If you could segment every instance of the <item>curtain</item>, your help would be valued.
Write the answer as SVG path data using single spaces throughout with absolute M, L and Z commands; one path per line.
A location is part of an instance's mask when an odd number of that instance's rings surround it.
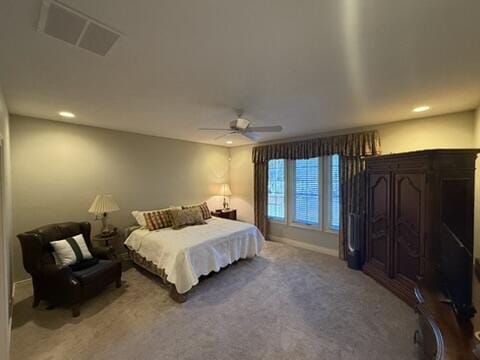
M 254 203 L 255 223 L 266 238 L 268 225 L 267 212 L 268 190 L 268 161 L 274 159 L 303 159 L 338 154 L 341 158 L 341 212 L 340 217 L 341 221 L 340 232 L 339 257 L 345 260 L 347 252 L 346 244 L 348 229 L 348 217 L 351 212 L 364 216 L 364 161 L 362 157 L 381 154 L 379 132 L 373 129 L 372 131 L 361 132 L 322 138 L 317 138 L 300 141 L 263 145 L 254 147 L 252 151 L 252 160 L 254 164 Z
M 362 157 L 358 156 L 349 157 L 341 156 L 340 161 L 341 206 L 339 240 L 339 255 L 340 259 L 346 259 L 347 255 L 348 220 L 351 213 L 363 218 L 365 214 L 365 161 Z M 358 235 L 362 238 L 364 236 L 363 229 L 358 229 L 362 233 Z M 364 221 L 360 221 L 360 224 L 364 224 Z
M 264 236 L 267 239 L 268 231 L 267 206 L 268 200 L 268 162 L 254 163 L 254 216 L 255 224 Z

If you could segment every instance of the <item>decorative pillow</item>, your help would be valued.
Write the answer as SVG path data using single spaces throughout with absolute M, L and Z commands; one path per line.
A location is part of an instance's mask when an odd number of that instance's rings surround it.
M 172 226 L 172 222 L 170 214 L 171 209 L 165 209 L 149 212 L 143 212 L 144 220 L 145 218 L 146 227 L 151 231 Z
M 132 216 L 134 217 L 138 224 L 139 225 L 143 227 L 147 227 L 146 221 L 144 215 L 146 213 L 147 213 L 164 210 L 166 209 L 153 209 L 155 210 L 143 211 L 135 210 L 131 212 Z
M 72 237 L 61 240 L 55 241 L 50 242 L 55 252 L 55 259 L 60 262 L 61 266 L 66 266 L 75 264 L 83 261 L 89 259 L 93 258 L 86 244 L 82 234 L 80 234 Z
M 211 218 L 211 214 L 207 204 L 208 203 L 204 202 L 200 204 L 188 205 L 182 206 L 183 209 L 187 209 L 197 207 L 201 210 L 202 216 L 204 220 L 209 219 Z
M 202 213 L 199 207 L 191 207 L 193 208 L 181 209 L 171 209 L 170 214 L 172 221 L 172 229 L 179 229 L 185 226 L 192 225 L 206 224 L 203 218 Z
M 62 263 L 59 258 L 55 252 L 55 251 L 54 249 L 51 253 L 51 254 L 53 257 L 56 265 L 61 266 L 62 266 Z

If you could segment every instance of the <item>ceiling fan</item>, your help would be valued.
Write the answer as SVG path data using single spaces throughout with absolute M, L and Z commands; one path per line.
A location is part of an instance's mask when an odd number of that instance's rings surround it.
M 238 110 L 237 113 L 237 119 L 230 122 L 229 124 L 229 128 L 199 128 L 199 130 L 206 131 L 225 131 L 227 132 L 215 138 L 215 140 L 234 134 L 239 134 L 244 136 L 251 140 L 255 141 L 258 140 L 259 134 L 257 133 L 268 132 L 280 132 L 283 130 L 282 126 L 276 126 L 254 127 L 250 126 L 250 121 L 242 117 L 244 111 Z

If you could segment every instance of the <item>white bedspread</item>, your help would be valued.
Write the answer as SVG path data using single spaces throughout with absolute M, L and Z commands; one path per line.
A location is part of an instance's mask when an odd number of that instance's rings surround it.
M 169 228 L 152 231 L 145 229 L 136 230 L 125 240 L 125 245 L 153 263 L 158 267 L 164 269 L 167 276 L 167 280 L 175 285 L 178 293 L 185 293 L 198 283 L 200 275 L 206 275 L 213 271 L 218 271 L 222 268 L 242 258 L 254 257 L 259 254 L 265 241 L 259 230 L 253 225 L 247 223 L 214 217 L 207 220 L 207 225 L 190 226 L 177 230 Z

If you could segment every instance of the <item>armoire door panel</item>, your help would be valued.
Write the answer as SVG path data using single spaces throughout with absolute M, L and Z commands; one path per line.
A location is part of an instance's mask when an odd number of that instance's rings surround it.
M 390 201 L 390 173 L 373 173 L 369 175 L 369 207 L 368 211 L 369 217 L 368 229 L 369 233 L 368 235 L 370 240 L 368 244 L 367 255 L 367 261 L 388 274 L 389 243 Z
M 395 174 L 394 189 L 394 231 L 393 242 L 394 246 L 393 253 L 393 276 L 402 280 L 410 281 L 413 283 L 417 281 L 417 276 L 421 274 L 420 264 L 423 251 L 423 244 L 422 240 L 424 231 L 423 216 L 423 212 L 425 208 L 424 200 L 425 194 L 425 174 L 421 173 L 414 173 L 410 174 Z

